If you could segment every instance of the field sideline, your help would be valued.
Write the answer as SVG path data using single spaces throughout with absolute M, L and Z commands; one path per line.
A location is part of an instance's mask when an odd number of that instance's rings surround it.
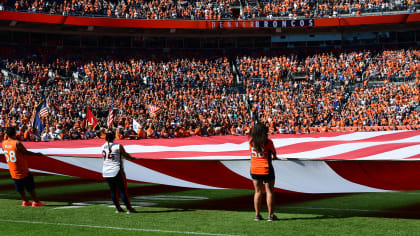
M 36 175 L 37 191 L 41 199 L 48 206 L 43 208 L 21 207 L 18 194 L 14 190 L 12 181 L 7 172 L 0 172 L 0 219 L 1 235 L 109 235 L 113 234 L 126 235 L 361 235 L 414 235 L 420 233 L 420 191 L 358 194 L 276 194 L 276 215 L 281 219 L 276 222 L 253 222 L 252 196 L 253 192 L 249 190 L 207 190 L 182 188 L 160 185 L 129 183 L 129 192 L 132 203 L 140 214 L 115 214 L 110 200 L 109 191 L 105 182 L 61 176 Z M 266 218 L 266 210 L 262 216 Z

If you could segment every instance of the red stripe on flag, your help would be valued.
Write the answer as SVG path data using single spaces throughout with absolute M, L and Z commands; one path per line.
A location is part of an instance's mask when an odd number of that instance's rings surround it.
M 348 152 L 335 155 L 321 157 L 321 158 L 318 159 L 324 159 L 343 160 L 349 160 L 361 158 L 379 154 L 383 153 L 397 149 L 403 148 L 415 145 L 418 145 L 418 143 L 392 143 L 390 144 L 384 144 L 372 146 L 371 147 L 363 148 Z
M 180 179 L 198 184 L 222 188 L 231 188 L 235 189 L 239 188 L 244 189 L 253 189 L 252 181 L 233 172 L 227 168 L 219 161 L 180 161 L 148 160 L 134 160 L 133 162 L 158 172 L 164 174 Z M 292 192 L 284 190 L 284 192 Z
M 380 142 L 397 140 L 409 138 L 420 135 L 418 131 L 404 131 L 402 132 L 394 132 L 376 136 L 374 137 L 363 139 L 359 140 L 361 141 L 366 142 Z
M 409 160 L 412 159 L 420 159 L 420 153 L 418 154 L 410 157 L 404 158 Z
M 35 157 L 31 156 L 27 159 L 29 167 L 35 169 L 63 175 L 73 176 L 83 178 L 90 179 L 103 180 L 102 173 L 93 171 L 70 164 L 45 156 L 37 156 Z
M 420 169 L 420 162 L 403 162 L 397 161 L 393 162 L 387 161 L 362 162 L 329 161 L 325 162 L 339 175 L 349 181 L 362 185 L 380 189 L 397 190 L 401 190 L 405 191 L 410 190 L 416 190 L 420 189 L 420 176 L 417 171 Z
M 39 113 L 40 115 L 40 117 L 44 117 L 48 115 L 49 113 L 48 109 L 46 108 L 42 108 Z
M 277 148 L 276 147 L 277 153 L 278 155 L 287 154 L 310 151 L 327 147 L 342 144 L 347 142 L 341 141 L 313 141 L 311 142 L 306 142 L 289 145 Z

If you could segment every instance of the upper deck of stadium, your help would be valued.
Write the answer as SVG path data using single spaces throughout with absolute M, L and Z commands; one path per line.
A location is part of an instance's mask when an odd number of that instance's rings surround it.
M 8 10 L 24 12 L 76 16 L 103 17 L 108 17 L 132 19 L 142 19 L 165 20 L 181 19 L 186 20 L 199 20 L 276 19 L 321 18 L 331 18 L 367 15 L 413 13 L 420 7 L 419 0 L 399 0 L 395 1 L 379 0 L 337 0 L 333 1 L 319 0 L 307 0 L 303 1 L 293 0 L 221 0 L 216 1 L 210 0 L 203 0 L 199 1 L 189 0 L 184 1 L 170 0 L 157 1 L 149 0 L 123 0 L 119 1 L 111 0 L 107 1 L 103 0 L 75 0 L 71 1 L 61 0 L 57 1 L 47 0 L 23 0 L 19 1 L 13 0 L 3 0 L 1 4 L 1 10 Z
M 332 33 L 359 31 L 381 31 L 407 29 L 415 30 L 419 28 L 420 13 L 416 13 L 420 5 L 418 1 L 367 1 L 363 0 L 315 1 L 266 1 L 262 0 L 252 1 L 236 1 L 231 0 L 215 1 L 111 1 L 84 1 L 80 0 L 68 1 L 35 1 L 31 0 L 19 1 L 4 0 L 0 7 L 0 30 L 76 34 L 74 33 L 126 36 L 134 35 L 168 37 L 178 36 L 187 37 L 224 37 L 233 35 L 246 37 L 255 35 L 264 36 L 295 34 Z

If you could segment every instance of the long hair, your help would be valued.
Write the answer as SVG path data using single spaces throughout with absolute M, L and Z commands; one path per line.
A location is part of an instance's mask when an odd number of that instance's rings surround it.
M 111 152 L 111 147 L 110 143 L 112 143 L 115 139 L 115 133 L 112 131 L 108 131 L 105 136 L 105 140 L 106 140 L 108 144 L 108 149 L 110 154 Z
M 252 142 L 254 147 L 260 154 L 263 150 L 262 146 L 268 142 L 268 137 L 267 132 L 268 134 L 268 129 L 265 125 L 261 123 L 257 123 L 253 128 L 251 135 L 252 139 L 251 140 L 251 144 Z

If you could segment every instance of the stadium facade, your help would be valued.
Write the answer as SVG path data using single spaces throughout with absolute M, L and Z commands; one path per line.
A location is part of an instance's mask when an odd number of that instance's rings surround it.
M 267 50 L 271 48 L 290 49 L 305 47 L 327 48 L 407 46 L 418 46 L 420 39 L 420 13 L 414 13 L 400 12 L 387 15 L 380 13 L 367 16 L 334 18 L 296 19 L 218 20 L 151 20 L 106 18 L 102 17 L 66 16 L 6 11 L 2 11 L 0 15 L 0 41 L 2 45 L 12 44 L 55 47 L 110 48 L 140 48 L 169 50 L 174 49 L 263 49 Z

